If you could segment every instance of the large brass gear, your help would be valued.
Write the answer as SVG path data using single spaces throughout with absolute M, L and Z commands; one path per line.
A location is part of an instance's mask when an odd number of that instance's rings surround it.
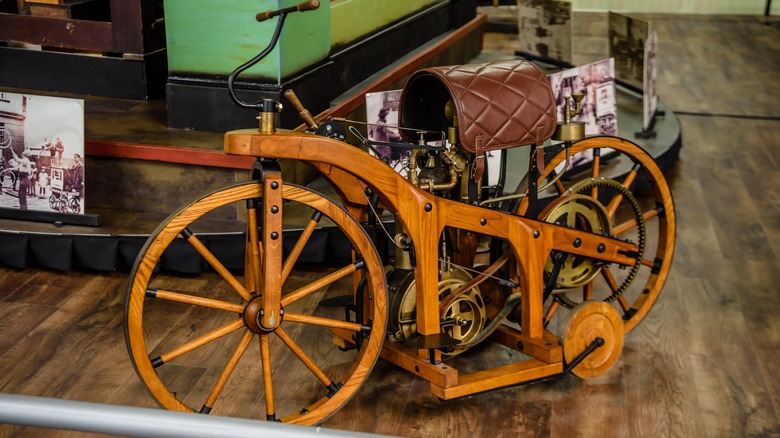
M 644 252 L 646 236 L 646 227 L 640 206 L 632 192 L 617 181 L 607 178 L 590 178 L 582 181 L 569 188 L 555 205 L 550 206 L 546 220 L 555 224 L 555 219 L 561 217 L 561 212 L 577 211 L 578 215 L 578 222 L 571 224 L 578 228 L 584 226 L 587 231 L 594 232 L 605 235 L 609 235 L 610 225 L 606 209 L 601 202 L 591 196 L 582 194 L 594 188 L 607 187 L 620 193 L 630 206 L 637 224 L 638 237 L 636 259 L 622 283 L 608 296 L 603 301 L 612 302 L 624 293 L 637 275 Z M 560 287 L 571 288 L 580 286 L 592 280 L 599 271 L 595 261 L 588 262 L 580 260 L 576 260 L 575 256 L 569 255 L 559 276 L 569 282 L 559 283 Z M 580 304 L 563 294 L 555 294 L 553 298 L 566 308 L 573 308 Z M 548 260 L 545 272 L 548 276 L 552 268 L 552 261 Z M 590 209 L 590 214 L 585 210 Z M 583 198 L 589 198 L 587 202 Z
M 441 312 L 441 318 L 444 323 L 442 331 L 463 345 L 467 344 L 481 332 L 485 325 L 488 318 L 485 301 L 477 285 L 455 297 Z M 391 341 L 404 342 L 413 339 L 417 334 L 416 313 L 416 290 L 413 273 L 409 270 L 405 275 L 391 276 L 390 281 L 389 295 L 390 311 L 388 323 L 389 337 Z M 440 302 L 444 300 L 463 285 L 472 280 L 472 276 L 464 269 L 455 265 L 449 265 L 447 272 L 443 273 L 439 282 L 439 298 Z M 460 353 L 466 349 L 455 346 L 452 351 L 446 352 L 444 356 L 453 356 Z
M 601 203 L 591 197 L 577 193 L 566 193 L 548 206 L 542 214 L 543 219 L 547 222 L 578 229 L 601 235 L 610 235 L 611 225 L 607 212 Z M 590 258 L 569 254 L 564 259 L 556 280 L 556 288 L 573 288 L 582 286 L 592 280 L 599 272 L 601 266 L 594 260 Z M 548 279 L 552 274 L 554 264 L 552 259 L 548 259 L 545 268 L 545 275 Z

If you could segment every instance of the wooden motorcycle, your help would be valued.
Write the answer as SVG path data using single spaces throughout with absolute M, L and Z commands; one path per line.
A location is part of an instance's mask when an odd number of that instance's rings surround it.
M 527 61 L 426 69 L 412 75 L 404 89 L 400 106 L 401 132 L 410 150 L 405 178 L 367 150 L 377 145 L 364 139 L 358 147 L 344 141 L 343 128 L 333 121 L 318 124 L 301 107 L 308 133 L 276 129 L 275 117 L 282 104 L 269 100 L 247 105 L 233 92 L 234 77 L 273 49 L 287 13 L 317 7 L 313 0 L 291 8 L 259 14 L 261 20 L 278 16 L 277 30 L 267 49 L 229 77 L 231 94 L 239 105 L 259 110 L 260 128 L 225 133 L 225 153 L 258 157 L 251 179 L 205 194 L 166 219 L 147 240 L 131 274 L 126 307 L 126 335 L 131 359 L 145 385 L 161 405 L 172 410 L 252 417 L 308 425 L 320 423 L 348 402 L 369 376 L 379 356 L 430 382 L 431 393 L 446 400 L 571 372 L 586 379 L 604 374 L 618 360 L 625 336 L 645 317 L 659 296 L 670 269 L 675 237 L 675 214 L 670 190 L 654 159 L 634 143 L 614 137 L 584 138 L 580 123 L 572 121 L 582 95 L 567 103 L 565 121 L 556 124 L 553 96 L 542 72 Z M 223 254 L 210 247 L 200 224 L 226 208 L 246 219 L 244 254 Z M 487 183 L 486 155 L 521 146 L 528 149 L 528 174 L 513 192 L 502 188 L 507 162 L 499 160 L 497 183 Z M 315 168 L 337 193 L 341 205 L 311 189 L 283 181 L 277 160 L 298 160 Z M 166 277 L 155 267 L 183 249 L 197 252 L 218 279 Z M 474 369 L 469 358 L 486 351 L 477 344 L 506 349 L 509 360 L 486 369 Z M 325 248 L 324 261 L 302 271 L 300 260 L 315 244 Z M 238 257 L 243 269 L 232 269 L 226 260 Z M 573 164 L 584 155 L 586 164 Z

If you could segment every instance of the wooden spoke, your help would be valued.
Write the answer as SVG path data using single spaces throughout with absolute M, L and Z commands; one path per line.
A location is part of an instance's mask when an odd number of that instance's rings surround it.
M 601 148 L 597 148 L 592 150 L 593 154 L 592 171 L 591 177 L 594 179 L 598 178 L 600 174 L 600 165 L 601 161 L 600 158 L 600 154 Z M 593 186 L 591 193 L 591 197 L 598 200 L 598 186 Z
M 245 301 L 251 300 L 251 295 L 246 289 L 203 244 L 196 236 L 195 234 L 186 230 L 182 233 L 190 244 L 209 264 L 224 279 L 232 286 Z
M 585 301 L 593 299 L 593 284 L 594 283 L 590 282 L 583 287 L 583 301 Z
M 560 180 L 559 180 L 555 182 L 555 186 L 559 194 L 560 194 L 564 193 L 567 189 L 566 188 Z
M 372 242 L 359 222 L 342 207 L 311 190 L 285 183 L 277 176 L 270 185 L 255 181 L 234 184 L 201 197 L 167 219 L 148 240 L 131 272 L 125 315 L 128 346 L 134 366 L 150 393 L 164 408 L 192 413 L 192 400 L 205 401 L 200 412 L 209 412 L 218 402 L 220 415 L 256 418 L 265 415 L 267 420 L 312 425 L 322 422 L 351 399 L 364 382 L 378 359 L 387 329 L 387 290 L 384 268 Z M 333 268 L 283 298 L 286 308 L 281 308 L 282 276 L 288 277 L 305 244 L 310 241 L 319 216 L 327 217 L 350 243 L 360 258 L 357 262 Z M 244 278 L 230 274 L 227 269 L 190 230 L 202 229 L 201 217 L 219 208 L 247 207 L 247 236 L 240 251 L 244 256 Z M 156 289 L 150 285 L 166 284 L 176 278 L 166 278 L 166 272 L 153 269 L 178 236 L 183 236 L 197 252 L 209 262 L 217 274 L 206 272 L 200 275 L 228 282 L 241 296 L 244 302 L 233 303 L 230 294 L 200 278 L 183 278 L 187 286 Z M 360 291 L 364 310 L 355 321 L 319 317 L 319 303 L 313 300 L 305 306 L 291 305 L 327 287 L 345 286 L 348 293 L 355 293 L 356 283 L 342 280 L 358 273 L 368 283 Z M 282 240 L 285 212 L 302 210 L 314 213 L 285 265 L 282 261 Z M 310 391 L 288 390 L 299 385 L 299 371 L 306 375 L 311 372 L 326 386 L 327 393 L 313 399 Z M 334 331 L 362 334 L 362 347 L 345 352 L 343 343 L 333 341 Z M 259 364 L 245 359 L 256 334 L 259 341 Z M 257 403 L 253 382 L 263 380 L 264 401 Z M 275 325 L 258 323 L 258 319 L 269 316 L 276 308 Z M 169 345 L 160 357 L 151 357 L 150 353 L 158 345 Z M 206 375 L 215 376 L 215 382 L 204 388 L 201 378 Z M 182 314 L 171 301 L 190 305 Z M 274 329 L 281 339 L 270 341 Z M 171 360 L 173 366 L 159 367 Z M 269 251 L 269 240 L 276 245 Z M 279 324 L 289 324 L 294 330 Z
M 328 388 L 330 389 L 334 387 L 333 382 L 311 359 L 293 340 L 281 327 L 274 332 L 293 353 L 315 376 L 321 382 Z
M 231 333 L 245 326 L 242 319 L 237 319 L 212 331 L 160 356 L 159 366 L 196 349 L 206 344 Z
M 613 235 L 619 236 L 620 235 L 637 227 L 638 225 L 637 221 L 634 218 L 623 223 L 616 225 L 612 230 Z M 649 221 L 649 220 L 658 216 L 658 212 L 656 209 L 652 209 L 645 212 L 642 216 L 645 222 Z
M 247 201 L 247 229 L 249 241 L 249 250 L 246 255 L 249 259 L 246 264 L 245 269 L 252 269 L 251 275 L 247 275 L 247 280 L 251 281 L 251 287 L 258 293 L 262 293 L 260 280 L 262 277 L 261 266 L 262 248 L 259 241 L 258 232 L 257 211 L 256 207 L 257 201 L 253 199 Z
M 306 244 L 309 240 L 320 220 L 322 215 L 318 210 L 310 219 L 284 263 L 282 270 L 282 279 L 281 281 L 283 284 L 297 261 Z
M 342 268 L 312 283 L 286 295 L 282 297 L 281 303 L 282 307 L 287 306 L 312 293 L 328 285 L 329 285 L 354 272 L 359 268 L 353 263 Z
M 624 312 L 624 313 L 629 311 L 630 310 L 630 306 L 625 298 L 626 297 L 620 296 L 619 295 L 617 299 L 620 305 Z
M 267 334 L 259 336 L 263 376 L 264 390 L 266 406 L 266 418 L 269 420 L 276 421 L 276 415 L 273 391 L 273 377 L 271 363 L 271 359 L 269 339 Z
M 569 309 L 589 300 L 616 300 L 620 296 L 629 307 L 624 323 L 626 332 L 630 332 L 644 317 L 660 295 L 670 269 L 675 243 L 675 211 L 670 189 L 661 170 L 653 158 L 639 146 L 629 141 L 614 137 L 603 136 L 586 138 L 545 157 L 545 166 L 540 175 L 540 182 L 555 177 L 555 170 L 570 156 L 582 153 L 592 153 L 593 160 L 589 168 L 577 173 L 569 172 L 561 180 L 567 187 L 578 187 L 577 194 L 591 198 L 590 204 L 583 204 L 588 211 L 577 211 L 583 217 L 606 214 L 614 224 L 609 231 L 610 235 L 635 242 L 633 251 L 642 251 L 638 264 L 630 267 L 624 273 L 599 264 L 593 266 L 602 273 L 586 279 L 581 293 L 561 293 L 556 300 Z M 558 196 L 549 191 L 548 205 L 553 206 L 567 202 L 568 191 L 563 184 L 557 184 Z M 526 197 L 519 202 L 516 214 L 525 214 L 530 203 Z M 527 192 L 527 182 L 524 178 L 515 190 L 515 194 Z M 635 195 L 628 190 L 643 180 L 643 190 Z M 601 152 L 609 150 L 609 165 L 605 165 Z M 585 224 L 566 224 L 587 232 Z M 563 265 L 562 272 L 571 271 L 572 265 Z M 550 221 L 562 219 L 551 215 Z M 641 207 L 637 212 L 635 202 Z M 603 293 L 595 288 L 605 288 Z M 607 286 L 601 284 L 603 278 Z
M 605 267 L 601 269 L 602 278 L 604 278 L 613 294 L 616 293 L 619 287 L 614 277 L 611 272 L 608 268 Z
M 284 319 L 287 322 L 293 322 L 331 328 L 339 328 L 359 332 L 365 328 L 361 324 L 338 320 L 297 314 L 293 313 L 285 312 Z
M 550 307 L 547 310 L 544 316 L 544 321 L 549 322 L 552 318 L 556 311 L 560 308 L 560 303 L 556 300 L 552 300 Z
M 156 289 L 148 289 L 146 296 L 149 297 L 172 301 L 204 307 L 217 309 L 237 313 L 243 312 L 244 306 L 238 304 L 191 295 L 178 292 Z
M 209 413 L 228 381 L 236 366 L 248 347 L 253 336 L 252 332 L 246 329 L 245 331 L 229 359 L 229 360 L 211 391 L 201 411 L 203 413 Z
M 619 206 L 623 199 L 623 195 L 621 193 L 617 193 L 606 208 L 609 217 L 612 218 L 614 217 Z M 639 168 L 635 167 L 628 173 L 621 184 L 624 188 L 628 189 L 636 178 L 638 169 Z

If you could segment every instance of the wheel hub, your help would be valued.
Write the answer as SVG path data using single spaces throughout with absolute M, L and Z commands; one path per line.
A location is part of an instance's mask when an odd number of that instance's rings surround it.
M 264 310 L 262 307 L 263 301 L 261 296 L 257 296 L 247 303 L 244 309 L 243 316 L 244 323 L 253 333 L 262 334 L 273 332 L 281 323 L 284 312 L 280 310 L 280 316 L 279 321 L 275 326 L 270 328 L 264 327 L 261 323 L 262 317 L 264 314 Z
M 574 193 L 560 197 L 543 212 L 544 221 L 600 235 L 610 235 L 611 226 L 608 214 L 604 206 L 597 200 L 589 196 Z M 600 267 L 590 258 L 571 254 L 566 256 L 558 275 L 556 286 L 560 288 L 572 288 L 579 287 L 591 281 L 600 272 Z M 553 269 L 554 263 L 552 259 L 548 259 L 545 268 L 545 274 L 548 279 Z

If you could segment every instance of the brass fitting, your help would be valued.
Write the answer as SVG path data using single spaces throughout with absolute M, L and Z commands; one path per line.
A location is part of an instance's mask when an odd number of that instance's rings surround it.
M 577 141 L 585 138 L 585 123 L 580 121 L 572 121 L 572 118 L 580 114 L 581 108 L 581 102 L 584 97 L 584 93 L 573 93 L 569 96 L 565 97 L 564 116 L 564 121 L 558 123 L 552 138 L 558 141 Z M 572 102 L 574 106 L 572 109 Z M 571 104 L 569 99 L 571 99 Z
M 263 134 L 274 134 L 276 131 L 276 113 L 280 113 L 282 110 L 282 104 L 271 99 L 263 99 L 262 108 L 258 117 L 259 123 L 259 131 Z

